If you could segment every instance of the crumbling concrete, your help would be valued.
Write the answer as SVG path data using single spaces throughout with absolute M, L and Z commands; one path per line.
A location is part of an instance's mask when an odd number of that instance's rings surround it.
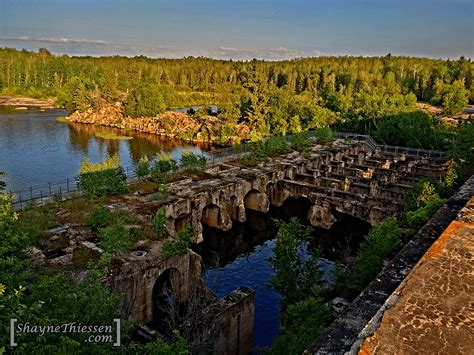
M 343 354 L 349 351 L 353 345 L 353 352 L 357 350 L 368 333 L 361 333 L 366 326 L 370 329 L 371 320 L 377 321 L 386 309 L 396 302 L 398 296 L 394 295 L 389 300 L 390 296 L 410 272 L 426 251 L 456 217 L 456 216 L 474 194 L 474 175 L 452 196 L 418 232 L 366 288 L 347 308 L 345 312 L 339 317 L 325 330 L 304 354 Z

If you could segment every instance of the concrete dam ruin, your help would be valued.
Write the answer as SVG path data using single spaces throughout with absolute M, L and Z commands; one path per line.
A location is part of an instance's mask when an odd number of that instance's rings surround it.
M 306 218 L 313 226 L 328 229 L 343 215 L 349 215 L 372 224 L 391 216 L 401 214 L 407 194 L 413 186 L 423 178 L 441 176 L 448 163 L 440 158 L 415 157 L 404 152 L 390 153 L 360 143 L 337 140 L 330 147 L 316 144 L 303 153 L 296 151 L 273 158 L 254 167 L 247 167 L 236 160 L 209 166 L 206 171 L 208 178 L 197 181 L 186 179 L 168 184 L 170 195 L 163 199 L 144 191 L 123 196 L 112 208 L 124 208 L 151 223 L 156 212 L 163 208 L 166 212 L 168 233 L 172 237 L 189 224 L 195 232 L 194 244 L 204 242 L 203 225 L 229 232 L 235 222 L 242 223 L 246 221 L 246 210 L 268 213 L 271 205 L 281 207 L 288 198 L 305 198 L 312 204 Z M 162 308 L 177 304 L 176 316 L 171 322 L 180 322 L 187 307 L 193 307 L 192 317 L 186 317 L 186 337 L 192 349 L 199 353 L 246 354 L 252 352 L 252 337 L 255 308 L 255 293 L 249 288 L 236 286 L 236 290 L 223 299 L 216 299 L 202 282 L 202 263 L 201 256 L 190 250 L 185 254 L 164 258 L 161 253 L 162 243 L 157 241 L 147 248 L 137 249 L 116 261 L 108 281 L 114 290 L 125 295 L 122 307 L 126 315 L 136 324 L 143 326 L 141 330 L 152 332 L 146 325 L 162 320 Z M 78 243 L 88 243 L 89 248 L 98 248 L 92 241 Z M 66 264 L 69 251 L 60 256 Z M 163 291 L 172 289 L 172 299 Z

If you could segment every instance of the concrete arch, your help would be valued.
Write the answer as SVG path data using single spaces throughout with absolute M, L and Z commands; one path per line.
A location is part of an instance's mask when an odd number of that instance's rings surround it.
M 250 189 L 252 190 L 248 191 L 244 198 L 244 205 L 246 209 L 250 209 L 251 210 L 265 213 L 269 211 L 270 203 L 266 193 L 263 193 L 255 189 Z
M 229 215 L 226 210 L 222 209 L 216 204 L 210 204 L 205 206 L 203 210 L 202 209 L 201 223 L 214 228 L 220 229 L 225 231 L 231 229 L 232 223 Z
M 174 305 L 179 302 L 182 285 L 182 277 L 179 271 L 175 268 L 168 268 L 161 273 L 154 283 L 151 295 L 152 309 L 152 317 L 153 321 L 161 331 L 166 332 L 173 330 L 169 328 L 169 318 L 173 310 Z

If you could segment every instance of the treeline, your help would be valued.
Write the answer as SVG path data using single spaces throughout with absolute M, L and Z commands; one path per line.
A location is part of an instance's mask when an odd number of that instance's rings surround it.
M 331 125 L 367 133 L 380 129 L 384 118 L 413 113 L 417 100 L 443 106 L 444 113 L 450 115 L 461 111 L 468 102 L 474 102 L 473 70 L 474 66 L 470 59 L 448 60 L 388 56 L 380 57 L 322 57 L 273 62 L 255 60 L 246 62 L 217 60 L 205 58 L 163 59 L 152 59 L 144 57 L 85 57 L 53 56 L 44 48 L 37 53 L 10 49 L 0 49 L 0 93 L 33 96 L 56 96 L 57 104 L 73 111 L 99 108 L 104 104 L 120 101 L 124 103 L 124 116 L 152 116 L 171 108 L 198 105 L 215 105 L 219 107 L 218 117 L 231 129 L 238 123 L 246 123 L 252 130 L 253 138 L 257 140 L 270 134 L 283 135 Z M 425 148 L 438 148 L 431 140 L 423 144 L 416 144 Z M 203 116 L 211 113 L 200 110 L 194 115 Z M 418 117 L 413 117 L 408 123 L 418 121 Z M 412 132 L 423 139 L 419 132 Z
M 98 89 L 107 100 L 115 95 L 129 92 L 145 80 L 157 85 L 163 91 L 168 107 L 173 107 L 175 103 L 184 103 L 179 98 L 185 93 L 221 93 L 216 96 L 210 95 L 215 102 L 192 102 L 188 104 L 216 104 L 233 100 L 244 92 L 243 88 L 257 79 L 267 90 L 282 89 L 294 95 L 308 95 L 337 112 L 346 112 L 348 99 L 360 93 L 376 91 L 391 95 L 415 94 L 418 100 L 443 105 L 453 93 L 462 89 L 470 101 L 474 103 L 473 74 L 473 63 L 462 57 L 456 61 L 391 56 L 379 57 L 324 57 L 297 59 L 288 61 L 272 62 L 262 61 L 240 62 L 191 57 L 182 59 L 152 59 L 141 56 L 132 58 L 115 56 L 109 57 L 85 57 L 53 56 L 44 48 L 37 53 L 12 49 L 0 49 L 0 89 L 19 94 L 30 94 L 57 96 L 76 77 Z M 205 94 L 201 100 L 207 100 Z

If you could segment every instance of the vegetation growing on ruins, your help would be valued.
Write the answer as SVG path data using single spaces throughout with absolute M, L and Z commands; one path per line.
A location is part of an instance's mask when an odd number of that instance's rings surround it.
M 81 190 L 90 198 L 94 198 L 104 196 L 107 194 L 117 195 L 125 193 L 127 191 L 126 178 L 127 178 L 124 170 L 120 162 L 118 155 L 107 156 L 105 160 L 94 164 L 89 162 L 87 158 L 81 163 L 81 168 L 78 177 L 78 183 Z
M 48 270 L 34 269 L 27 255 L 28 248 L 36 243 L 41 236 L 27 231 L 38 230 L 42 232 L 47 228 L 46 223 L 54 224 L 58 213 L 52 213 L 55 207 L 21 211 L 19 214 L 13 211 L 10 194 L 2 194 L 0 201 L 0 252 L 2 256 L 0 260 L 0 272 L 2 276 L 0 286 L 0 352 L 6 352 L 5 344 L 9 344 L 9 326 L 11 318 L 17 318 L 35 325 L 56 325 L 70 322 L 108 326 L 113 324 L 113 318 L 122 318 L 119 306 L 120 296 L 112 292 L 107 285 L 100 281 L 100 277 L 106 275 L 111 259 L 109 253 L 104 253 L 91 269 L 102 272 L 92 272 L 81 281 L 73 281 L 69 275 L 59 270 Z M 104 343 L 85 342 L 87 334 L 69 333 L 53 334 L 49 333 L 41 337 L 30 333 L 16 334 L 18 346 L 16 350 L 21 353 L 27 352 L 50 353 L 66 353 L 77 352 L 105 354 L 117 349 L 110 342 Z M 119 350 L 125 353 L 136 352 L 148 354 L 162 353 L 167 354 L 185 354 L 187 348 L 183 338 L 176 334 L 175 341 L 170 345 L 165 343 L 160 339 L 155 342 L 144 345 L 132 342 L 129 335 L 133 325 L 126 320 L 122 325 L 122 346 Z M 99 217 L 105 214 L 97 209 L 92 209 L 88 219 L 95 226 L 101 226 L 114 220 L 127 217 L 122 213 L 116 213 L 106 218 Z M 64 201 L 65 204 L 77 204 L 79 200 Z M 48 217 L 38 219 L 30 217 L 43 215 Z
M 192 228 L 190 226 L 186 226 L 186 227 L 180 230 L 172 240 L 166 240 L 163 245 L 162 254 L 165 258 L 168 258 L 175 255 L 181 255 L 186 253 L 191 246 L 193 241 L 194 235 Z
M 415 187 L 401 219 L 390 218 L 373 226 L 358 249 L 356 261 L 338 274 L 337 285 L 354 294 L 360 292 L 382 269 L 384 261 L 397 251 L 405 237 L 422 226 L 450 195 L 457 184 L 474 171 L 474 124 L 470 122 L 448 125 L 415 107 L 417 100 L 441 106 L 446 114 L 456 114 L 469 102 L 474 102 L 473 65 L 469 59 L 449 61 L 387 56 L 374 58 L 354 57 L 321 57 L 278 62 L 232 62 L 199 58 L 187 58 L 182 60 L 114 57 L 94 58 L 57 57 L 44 50 L 37 53 L 0 48 L 0 91 L 4 94 L 57 97 L 57 104 L 73 111 L 98 110 L 101 106 L 121 101 L 124 107 L 123 114 L 132 117 L 154 116 L 172 107 L 216 104 L 219 108 L 216 119 L 225 123 L 220 129 L 222 142 L 235 133 L 235 125 L 242 122 L 251 128 L 252 143 L 247 154 L 241 157 L 241 164 L 254 166 L 278 154 L 287 153 L 293 149 L 304 152 L 309 146 L 308 130 L 317 129 L 317 143 L 328 144 L 334 139 L 333 129 L 370 134 L 380 143 L 421 148 L 445 150 L 453 163 L 443 181 L 424 181 Z M 33 322 L 53 325 L 57 320 L 89 323 L 94 321 L 110 324 L 119 311 L 119 299 L 99 279 L 108 274 L 114 255 L 132 250 L 134 242 L 141 234 L 126 224 L 144 224 L 123 212 L 111 210 L 96 199 L 127 192 L 126 177 L 117 155 L 94 165 L 85 159 L 78 177 L 79 186 L 91 200 L 57 201 L 57 205 L 23 211 L 19 216 L 13 211 L 10 196 L 3 193 L 0 198 L 0 273 L 2 277 L 0 288 L 0 338 L 6 345 L 8 319 L 14 316 Z M 272 284 L 282 295 L 281 333 L 269 353 L 301 353 L 332 318 L 324 299 L 325 293 L 316 253 L 303 260 L 299 252 L 307 243 L 311 231 L 293 219 L 287 223 L 276 221 L 280 234 L 271 263 L 277 273 Z M 99 239 L 104 253 L 99 257 L 83 249 L 75 255 L 75 265 L 88 268 L 90 272 L 84 281 L 74 282 L 61 273 L 44 274 L 44 270 L 33 270 L 26 254 L 27 248 L 44 238 L 45 230 L 58 224 L 65 204 L 69 219 L 82 221 Z M 202 172 L 207 158 L 184 152 L 179 163 L 169 155 L 140 160 L 136 172 L 139 177 L 158 183 L 166 182 L 181 168 L 189 173 Z M 38 345 L 37 338 L 26 335 L 20 339 L 22 351 L 58 352 L 75 349 L 96 354 L 111 349 L 64 336 Z M 195 237 L 189 225 L 163 244 L 162 254 L 167 258 L 185 253 Z M 145 346 L 128 342 L 123 351 L 180 353 L 186 349 L 183 339 L 177 335 L 175 345 L 166 345 L 161 340 Z M 166 212 L 161 209 L 154 215 L 149 238 L 166 238 Z M 163 184 L 154 196 L 162 199 L 169 195 Z M 211 114 L 204 109 L 191 113 L 202 118 Z M 178 132 L 184 139 L 193 139 L 195 132 Z M 127 334 L 131 325 L 126 323 L 122 334 Z M 0 190 L 6 186 L 0 179 Z

